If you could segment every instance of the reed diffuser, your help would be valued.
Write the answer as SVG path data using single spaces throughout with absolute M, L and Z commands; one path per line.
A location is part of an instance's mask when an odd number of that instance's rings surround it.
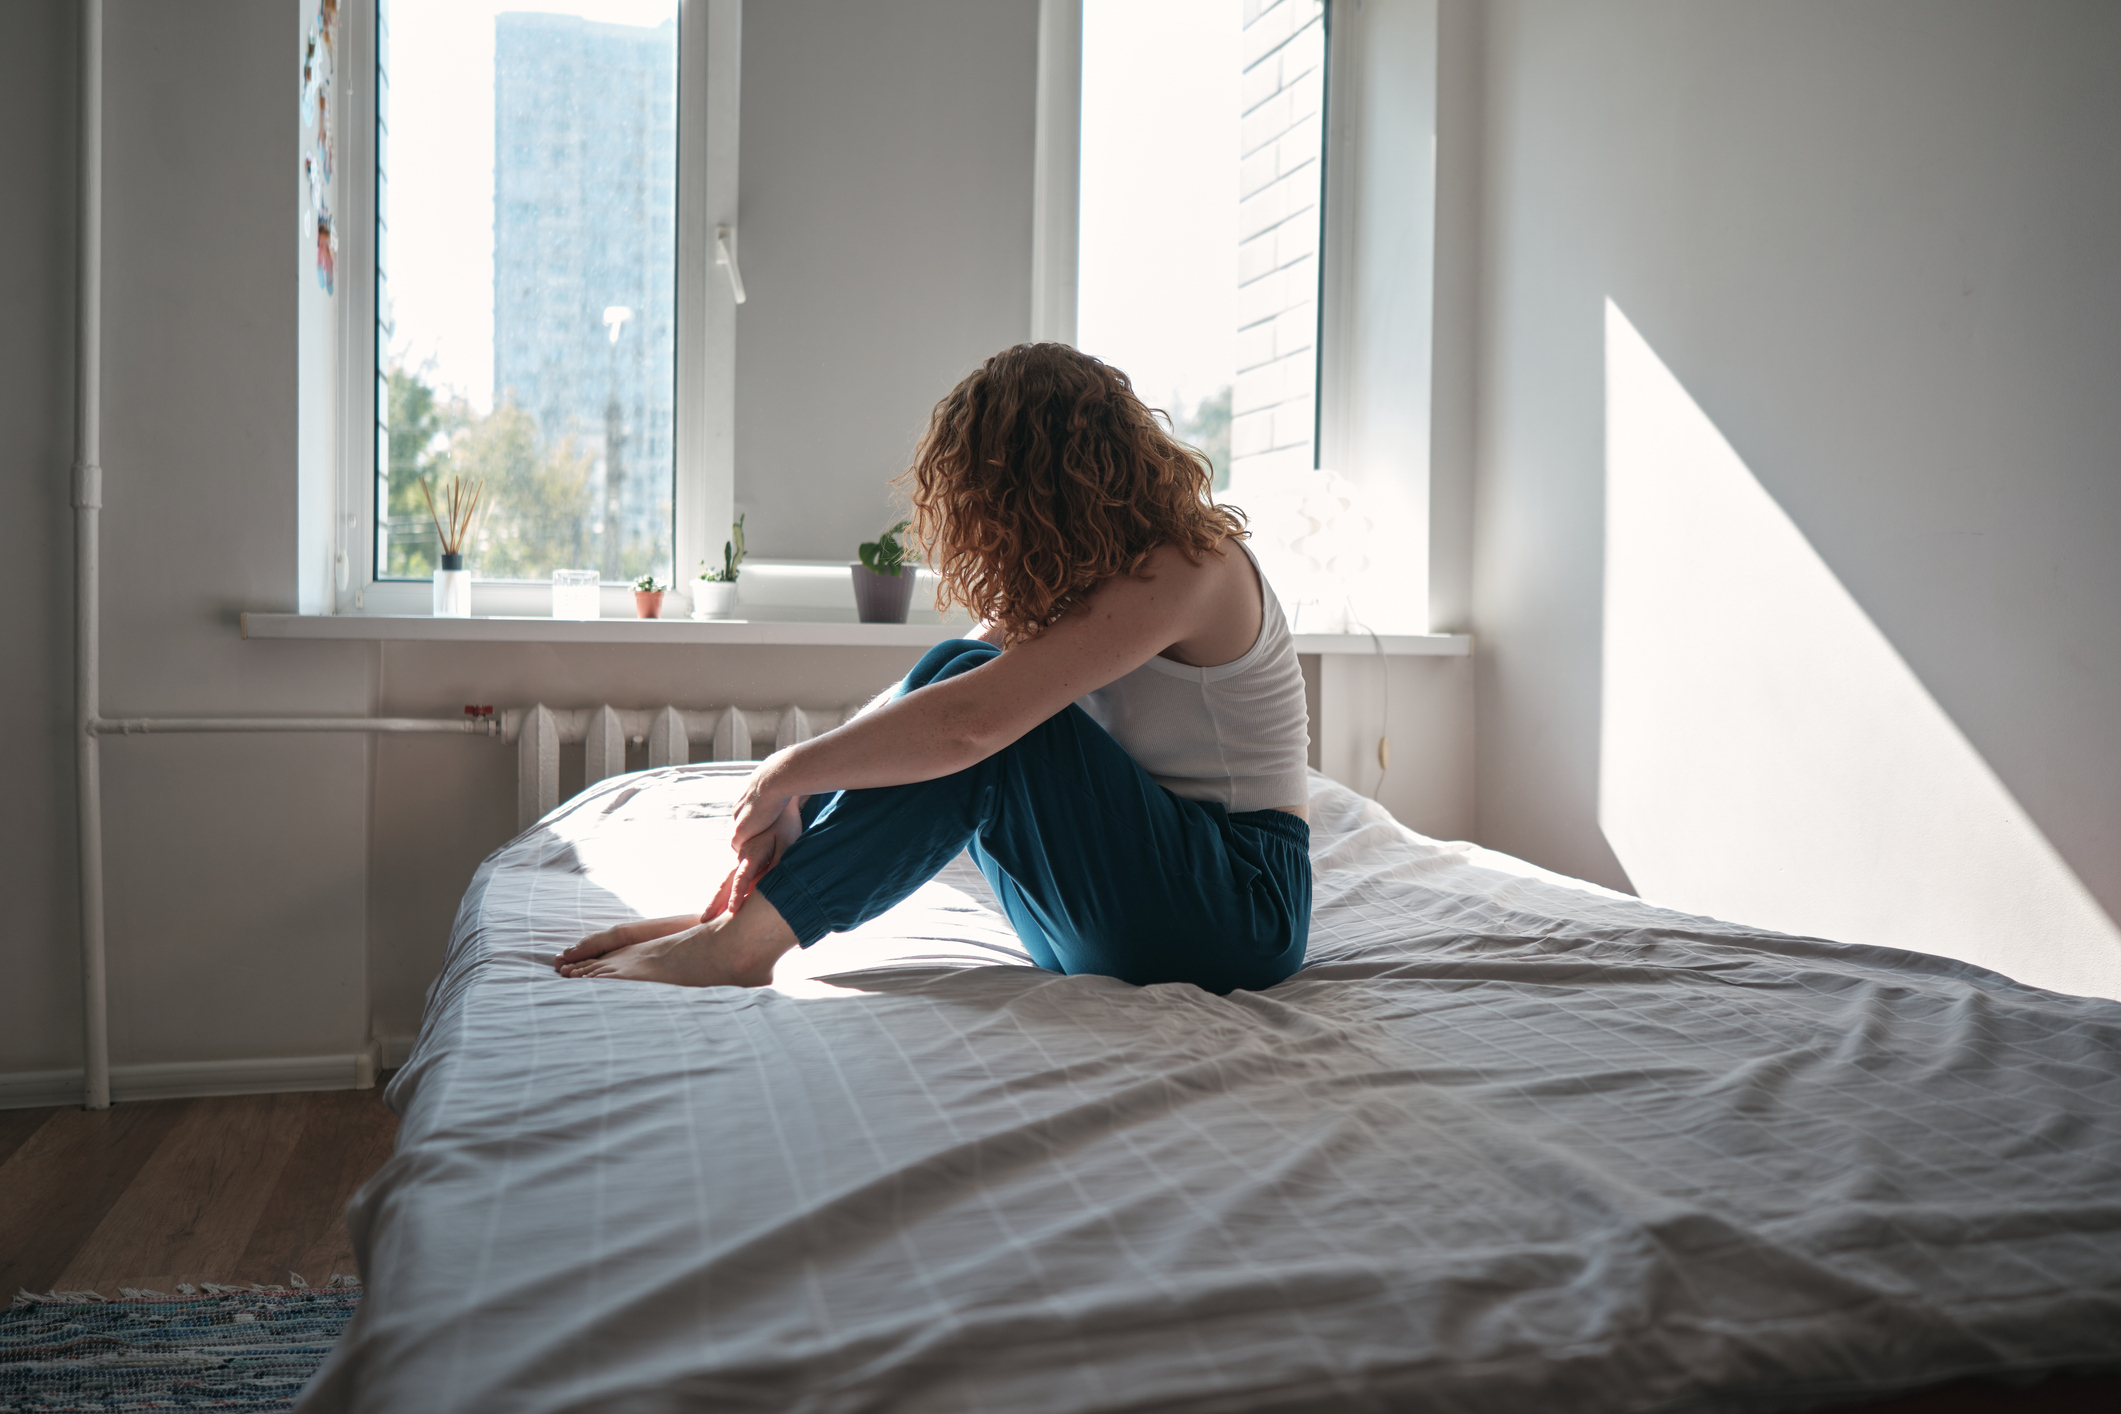
M 441 553 L 440 562 L 434 573 L 432 614 L 436 617 L 470 618 L 470 575 L 464 564 L 463 554 L 483 499 L 483 482 L 466 483 L 460 478 L 451 478 L 443 505 L 438 505 L 430 479 L 420 483 L 434 525 Z M 446 526 L 443 512 L 446 507 Z

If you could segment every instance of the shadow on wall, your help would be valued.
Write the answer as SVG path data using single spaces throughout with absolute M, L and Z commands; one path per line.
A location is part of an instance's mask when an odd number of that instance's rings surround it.
M 1994 773 L 1624 314 L 1609 300 L 1606 304 L 1606 569 L 1599 821 L 1641 896 L 1658 904 L 1803 934 L 1952 956 L 2058 991 L 2121 998 L 2121 933 Z

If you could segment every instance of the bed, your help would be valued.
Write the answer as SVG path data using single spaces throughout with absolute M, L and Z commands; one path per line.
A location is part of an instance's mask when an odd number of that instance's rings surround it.
M 1426 840 L 1323 776 L 1312 778 L 1317 904 L 1308 966 L 1271 991 L 1223 996 L 1034 970 L 964 859 L 880 920 L 789 958 L 771 989 L 747 992 L 560 980 L 547 961 L 565 943 L 624 918 L 694 908 L 719 866 L 741 767 L 694 765 L 613 778 L 568 803 L 486 861 L 464 899 L 418 1045 L 388 1094 L 403 1118 L 397 1153 L 356 1198 L 349 1217 L 368 1288 L 359 1315 L 299 1407 L 303 1411 L 1022 1410 L 1777 1410 L 1863 1400 L 1959 1377 L 2121 1370 L 2121 1004 L 2048 993 L 1942 958 L 1791 937 L 1663 910 L 1475 847 Z

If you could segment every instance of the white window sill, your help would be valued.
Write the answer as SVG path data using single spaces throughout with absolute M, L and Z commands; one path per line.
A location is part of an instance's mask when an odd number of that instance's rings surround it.
M 471 618 L 442 620 L 428 615 L 432 587 L 416 580 L 369 585 L 360 610 L 338 615 L 244 613 L 241 630 L 247 639 L 723 645 L 923 647 L 969 631 L 969 621 L 956 609 L 947 624 L 932 607 L 937 582 L 928 570 L 918 569 L 908 624 L 864 624 L 857 622 L 848 563 L 843 561 L 750 561 L 740 576 L 735 618 L 693 621 L 688 597 L 676 593 L 665 599 L 666 620 L 634 618 L 631 592 L 607 586 L 601 596 L 603 618 L 583 621 L 550 618 L 551 586 L 532 582 L 473 581 Z M 1469 635 L 1433 634 L 1297 633 L 1294 637 L 1299 654 L 1415 656 L 1467 656 L 1472 649 Z
M 700 645 L 765 644 L 808 646 L 926 646 L 967 631 L 967 625 L 930 621 L 901 624 L 867 624 L 851 621 L 781 621 L 603 618 L 592 620 L 558 620 L 547 617 L 482 616 L 465 618 L 377 614 L 327 616 L 248 612 L 241 616 L 244 638 L 369 641 L 511 642 Z
M 1472 636 L 1467 634 L 1381 634 L 1374 637 L 1366 633 L 1299 633 L 1291 636 L 1298 654 L 1407 657 L 1414 656 L 1470 656 L 1472 649 Z
M 771 645 L 831 647 L 924 647 L 968 631 L 964 623 L 941 623 L 930 610 L 922 621 L 899 624 L 864 624 L 845 618 L 794 618 L 717 620 L 613 618 L 566 620 L 526 616 L 440 618 L 424 615 L 305 615 L 281 613 L 246 613 L 241 616 L 243 638 L 366 641 L 509 642 L 698 645 Z M 1448 634 L 1407 635 L 1295 634 L 1296 651 L 1306 654 L 1410 656 L 1464 656 L 1471 652 L 1471 636 Z

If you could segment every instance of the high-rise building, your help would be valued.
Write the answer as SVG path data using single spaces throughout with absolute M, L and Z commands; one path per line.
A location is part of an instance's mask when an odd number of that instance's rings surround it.
M 609 579 L 670 575 L 674 450 L 677 36 L 674 20 L 654 27 L 620 25 L 555 14 L 503 13 L 495 31 L 494 328 L 494 405 L 510 399 L 534 418 L 546 443 L 568 436 L 593 457 L 591 563 Z

